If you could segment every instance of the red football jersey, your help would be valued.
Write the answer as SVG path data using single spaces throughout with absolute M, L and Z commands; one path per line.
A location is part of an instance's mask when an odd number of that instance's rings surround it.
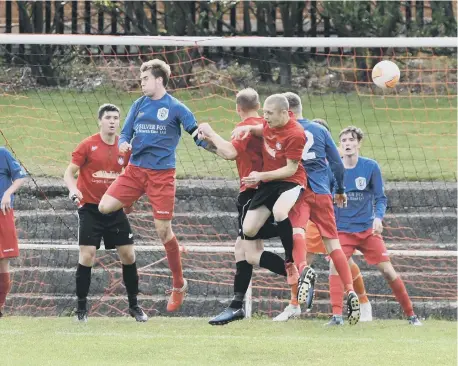
M 287 124 L 282 127 L 276 128 L 270 128 L 266 121 L 263 122 L 263 133 L 264 141 L 262 153 L 263 153 L 263 171 L 274 171 L 287 165 L 287 159 L 299 161 L 298 169 L 295 174 L 288 178 L 282 179 L 284 181 L 296 183 L 305 187 L 306 185 L 306 175 L 305 170 L 301 162 L 306 139 L 303 127 L 294 119 L 291 117 Z
M 257 137 L 250 134 L 244 140 L 232 139 L 231 143 L 237 151 L 236 163 L 240 179 L 248 176 L 253 171 L 261 172 L 263 163 L 262 154 L 262 144 L 263 146 L 262 138 Z M 264 119 L 261 117 L 250 117 L 239 123 L 236 127 L 251 125 L 256 125 L 263 124 Z M 240 192 L 244 191 L 248 188 L 256 188 L 259 184 L 251 185 L 246 185 L 240 181 Z
M 83 195 L 80 205 L 87 203 L 98 204 L 106 191 L 111 184 L 122 172 L 123 168 L 127 166 L 130 158 L 130 152 L 123 155 L 119 153 L 118 144 L 119 137 L 116 137 L 114 145 L 108 145 L 102 140 L 101 135 L 98 133 L 83 140 L 72 153 L 72 163 L 80 167 L 79 175 L 77 181 L 77 187 Z

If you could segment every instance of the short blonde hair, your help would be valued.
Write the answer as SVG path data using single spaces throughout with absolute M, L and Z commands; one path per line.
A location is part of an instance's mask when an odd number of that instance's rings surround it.
M 171 73 L 171 69 L 169 65 L 165 62 L 159 59 L 154 59 L 143 63 L 140 68 L 140 72 L 144 72 L 148 70 L 150 70 L 152 75 L 156 78 L 161 77 L 162 77 L 163 81 L 163 86 L 166 87 L 168 83 Z
M 339 133 L 339 139 L 340 141 L 341 136 L 345 134 L 349 133 L 360 142 L 363 140 L 364 136 L 364 135 L 363 131 L 359 128 L 355 126 L 349 126 L 345 128 Z
M 302 114 L 302 104 L 299 95 L 292 92 L 287 92 L 282 94 L 287 98 L 289 105 L 289 110 L 290 110 L 295 114 Z
M 236 96 L 236 104 L 239 106 L 242 111 L 246 112 L 251 111 L 258 110 L 260 102 L 258 93 L 253 89 L 251 88 L 246 88 L 239 91 Z
M 289 111 L 289 104 L 287 98 L 282 94 L 273 94 L 266 98 L 266 99 L 263 104 L 268 104 L 266 103 L 273 104 L 276 108 L 276 109 Z

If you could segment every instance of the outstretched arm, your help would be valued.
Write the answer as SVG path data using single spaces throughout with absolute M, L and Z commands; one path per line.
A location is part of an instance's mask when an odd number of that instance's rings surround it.
M 215 151 L 210 151 L 215 153 L 219 156 L 226 160 L 233 160 L 238 156 L 237 150 L 232 143 L 226 140 L 219 135 L 212 129 L 210 125 L 206 123 L 199 124 L 199 139 L 203 139 L 208 142 L 209 142 L 208 146 L 213 147 Z
M 242 140 L 248 137 L 250 134 L 257 137 L 263 137 L 263 124 L 259 124 L 255 125 L 248 125 L 237 127 L 232 131 L 232 138 L 235 139 Z
M 200 139 L 198 135 L 198 127 L 197 122 L 195 117 L 188 107 L 181 103 L 177 115 L 178 119 L 183 126 L 184 130 L 189 133 L 194 140 L 197 146 L 202 147 L 212 152 L 211 147 L 207 148 L 208 143 Z

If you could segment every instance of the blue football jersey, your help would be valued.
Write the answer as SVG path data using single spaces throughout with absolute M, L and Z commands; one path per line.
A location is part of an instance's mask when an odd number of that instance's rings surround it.
M 368 158 L 360 157 L 355 167 L 351 169 L 345 169 L 345 189 L 348 199 L 348 206 L 345 208 L 337 208 L 335 205 L 335 212 L 338 231 L 354 233 L 355 232 L 362 232 L 372 227 L 374 218 L 376 217 L 382 219 L 385 215 L 387 204 L 387 198 L 384 192 L 384 185 L 379 165 L 373 160 Z
M 175 168 L 176 164 L 176 150 L 181 134 L 181 126 L 189 133 L 193 136 L 195 141 L 198 146 L 206 146 L 205 142 L 197 139 L 197 123 L 193 114 L 185 105 L 169 94 L 167 92 L 161 99 L 157 100 L 144 96 L 135 101 L 129 111 L 122 129 L 119 141 L 119 145 L 126 141 L 132 143 L 132 154 L 130 159 L 130 163 L 137 166 L 157 170 L 161 170 Z
M 0 201 L 3 196 L 6 190 L 11 187 L 12 183 L 17 179 L 26 177 L 27 175 L 18 162 L 6 148 L 0 146 Z M 11 197 L 11 206 L 13 206 L 14 196 L 13 194 Z
M 304 129 L 307 139 L 302 158 L 302 163 L 306 171 L 309 185 L 312 190 L 318 194 L 331 194 L 329 179 L 329 166 L 335 177 L 336 190 L 343 192 L 344 168 L 337 148 L 329 132 L 326 128 L 317 123 L 304 119 L 297 119 Z

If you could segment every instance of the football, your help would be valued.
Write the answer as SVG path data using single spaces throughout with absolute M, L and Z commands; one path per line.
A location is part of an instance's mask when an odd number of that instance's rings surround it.
M 391 61 L 385 60 L 376 64 L 372 70 L 372 79 L 375 84 L 382 89 L 393 88 L 396 86 L 400 78 L 400 71 L 397 65 Z

